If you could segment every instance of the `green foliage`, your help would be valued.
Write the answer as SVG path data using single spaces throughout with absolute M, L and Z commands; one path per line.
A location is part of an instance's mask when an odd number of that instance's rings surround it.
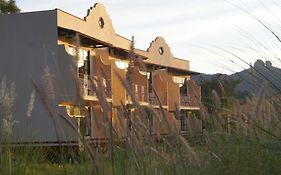
M 20 11 L 20 10 L 17 6 L 15 0 L 10 0 L 8 1 L 4 0 L 0 0 L 0 14 L 4 14 L 15 13 L 19 13 Z
M 45 158 L 48 153 L 46 148 L 18 148 L 18 150 L 13 151 L 12 174 L 50 174 L 55 175 L 70 174 L 114 174 L 119 175 L 149 174 L 161 174 L 166 175 L 173 174 L 177 175 L 186 174 L 196 175 L 228 174 L 246 174 L 250 175 L 263 174 L 281 174 L 281 169 L 280 165 L 281 159 L 281 141 L 270 138 L 258 140 L 253 137 L 247 137 L 237 134 L 231 135 L 224 133 L 213 132 L 209 134 L 208 146 L 204 144 L 200 146 L 206 138 L 195 141 L 193 145 L 200 159 L 200 166 L 193 163 L 190 154 L 185 148 L 177 139 L 157 144 L 154 151 L 149 151 L 150 149 L 143 149 L 145 145 L 141 145 L 143 148 L 137 147 L 133 148 L 129 145 L 114 145 L 114 158 L 113 167 L 111 164 L 111 155 L 107 153 L 99 153 L 97 163 L 91 161 L 83 152 L 78 154 L 78 157 L 66 158 L 59 163 L 55 163 Z M 0 174 L 8 174 L 7 157 L 5 151 L 0 157 Z M 95 163 L 98 168 L 98 173 L 94 167 Z
M 223 75 L 217 74 L 209 80 L 204 80 L 200 82 L 202 97 L 202 102 L 207 108 L 209 113 L 214 113 L 221 109 L 222 108 L 226 108 L 231 106 L 235 100 L 236 96 L 235 87 L 242 81 L 240 80 L 235 80 Z M 220 94 L 220 96 L 217 95 Z
M 209 135 L 211 144 L 212 153 L 210 158 L 206 166 L 203 174 L 246 174 L 250 175 L 261 174 L 280 174 L 281 170 L 281 167 L 279 163 L 281 160 L 281 152 L 280 145 L 281 147 L 281 142 L 272 138 L 259 140 L 253 137 L 246 137 L 245 135 L 241 135 L 237 134 L 231 135 L 223 133 L 213 133 Z M 278 148 L 272 150 L 271 146 L 278 147 Z
M 236 93 L 236 97 L 239 101 L 239 102 L 243 104 L 244 103 L 246 103 L 246 99 L 248 98 L 252 98 L 252 94 L 253 95 L 251 92 L 247 91 L 241 91 L 243 92 L 239 91 Z

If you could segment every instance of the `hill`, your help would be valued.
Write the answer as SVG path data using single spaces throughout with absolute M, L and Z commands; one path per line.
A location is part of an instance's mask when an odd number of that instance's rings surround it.
M 197 84 L 202 85 L 207 82 L 221 80 L 235 80 L 239 81 L 239 82 L 235 88 L 235 92 L 236 94 L 241 93 L 252 93 L 257 94 L 260 90 L 263 84 L 266 84 L 268 92 L 269 95 L 273 95 L 280 94 L 281 90 L 281 69 L 274 67 L 270 61 L 263 62 L 262 60 L 257 60 L 254 64 L 254 66 L 250 66 L 249 68 L 239 72 L 230 75 L 222 74 L 202 74 L 195 76 L 191 77 Z

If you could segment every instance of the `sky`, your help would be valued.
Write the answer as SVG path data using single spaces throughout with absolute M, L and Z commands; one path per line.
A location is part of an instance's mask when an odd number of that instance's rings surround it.
M 185 59 L 190 60 L 191 70 L 209 74 L 218 73 L 222 73 L 231 74 L 241 70 L 247 68 L 258 59 L 267 60 L 272 62 L 273 66 L 281 67 L 281 42 L 267 29 L 262 25 L 264 24 L 277 35 L 281 37 L 281 5 L 280 0 L 137 0 L 102 0 L 98 1 L 90 0 L 17 0 L 16 3 L 23 12 L 47 10 L 58 8 L 81 18 L 86 17 L 87 10 L 97 2 L 104 4 L 108 13 L 112 20 L 116 33 L 128 38 L 135 37 L 136 47 L 145 50 L 149 47 L 150 42 L 158 36 L 163 36 L 171 49 L 173 56 Z

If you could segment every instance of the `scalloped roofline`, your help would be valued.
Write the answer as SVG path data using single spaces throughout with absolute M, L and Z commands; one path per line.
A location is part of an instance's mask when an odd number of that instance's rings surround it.
M 166 43 L 164 38 L 158 35 L 155 39 L 150 42 L 149 46 L 146 50 L 142 49 L 135 48 L 136 54 L 144 58 L 148 58 L 145 62 L 149 64 L 161 65 L 164 67 L 168 67 L 183 70 L 190 71 L 189 68 L 189 63 L 191 62 L 183 58 L 174 57 L 172 53 L 168 44 Z M 103 42 L 113 47 L 125 50 L 125 51 L 129 51 L 130 49 L 131 39 L 129 39 L 116 33 L 113 26 L 112 21 L 110 21 L 112 26 L 112 30 L 114 31 L 113 37 L 112 39 L 103 41 L 103 40 L 99 38 L 97 38 L 93 35 L 92 37 L 89 33 L 79 30 L 81 26 L 77 26 L 77 28 L 73 31 L 79 32 L 85 35 Z M 151 54 L 149 51 L 153 46 L 158 39 L 159 41 L 159 39 L 163 40 L 166 47 L 169 51 L 171 55 L 167 64 L 162 64 L 158 62 L 151 61 L 151 62 L 148 60 L 153 60 L 155 56 L 155 55 Z M 111 20 L 109 16 L 106 11 L 105 7 L 100 3 L 95 3 L 95 5 L 91 7 L 87 10 L 87 15 L 83 18 L 81 18 L 69 13 L 58 8 L 54 9 L 58 11 L 58 16 L 62 13 L 69 16 L 70 17 L 83 23 L 85 23 L 82 25 L 87 25 L 87 22 L 88 24 L 87 18 L 91 16 L 92 12 L 96 9 L 96 7 L 100 5 L 105 10 L 104 15 L 110 19 Z M 59 26 L 60 24 L 57 26 L 64 28 L 64 26 Z M 170 62 L 174 63 L 176 64 L 170 64 L 169 61 Z M 66 29 L 70 29 L 68 28 L 66 27 Z
M 55 11 L 59 11 L 69 15 L 75 18 L 80 20 L 85 21 L 85 19 L 89 14 L 91 9 L 92 9 L 98 4 L 102 4 L 100 3 L 95 3 L 95 5 L 91 7 L 87 11 L 87 12 L 86 16 L 82 18 L 72 14 L 66 11 L 59 8 L 57 8 L 49 10 L 42 10 L 34 11 L 22 12 L 19 14 L 26 14 L 33 13 L 44 12 Z M 148 50 L 151 46 L 154 41 L 158 38 L 164 38 L 161 36 L 157 36 L 155 39 L 150 42 L 149 47 L 145 49 L 135 48 L 135 51 L 136 49 L 138 53 L 141 53 L 145 54 L 143 55 L 145 57 L 148 56 L 143 52 L 148 52 Z M 115 35 L 130 42 L 132 41 L 126 37 L 123 36 L 116 33 L 115 34 Z M 189 60 L 183 59 L 185 58 L 173 57 L 175 59 L 189 62 Z M 18 15 L 16 14 L 6 14 L 9 15 Z M 141 56 L 143 56 L 141 55 L 139 55 Z

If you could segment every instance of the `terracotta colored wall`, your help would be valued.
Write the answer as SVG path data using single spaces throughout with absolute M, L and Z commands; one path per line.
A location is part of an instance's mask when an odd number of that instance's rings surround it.
M 124 115 L 123 110 L 120 108 L 113 108 L 112 111 L 112 116 L 113 126 L 115 130 L 115 134 L 116 133 L 118 138 L 123 138 L 127 136 L 127 120 Z
M 110 120 L 111 114 L 109 111 L 107 118 L 106 117 L 102 111 L 103 110 L 99 107 L 93 107 L 92 105 L 91 116 L 91 138 L 98 139 L 108 138 L 109 136 Z
M 101 61 L 102 57 L 98 55 L 94 57 L 92 68 L 93 70 L 93 75 L 95 76 L 102 77 L 108 79 L 112 78 L 111 77 L 111 66 L 109 65 L 107 65 Z
M 167 78 L 168 84 L 167 83 L 168 87 L 167 86 L 168 93 L 168 110 L 171 111 L 177 111 L 175 110 L 179 109 L 180 97 L 180 88 L 178 84 L 173 82 L 172 77 L 173 76 L 168 76 L 168 80 Z
M 188 81 L 187 80 L 188 90 L 189 88 L 188 93 L 188 97 L 190 102 L 190 106 L 197 106 L 195 107 L 199 106 L 199 105 L 201 101 L 201 87 L 196 85 L 194 81 L 192 80 Z
M 153 76 L 153 86 L 159 98 L 159 99 L 162 104 L 163 105 L 167 105 L 167 83 L 164 78 L 163 75 L 159 74 L 157 74 Z
M 137 88 L 137 99 L 140 101 L 148 102 L 146 101 L 148 101 L 148 80 L 146 75 L 143 75 L 139 73 L 139 70 L 136 66 L 133 71 L 133 83 L 136 84 L 138 89 Z M 143 89 L 144 91 L 142 95 L 142 93 Z M 136 92 L 136 91 L 134 88 L 135 92 Z M 133 87 L 135 88 L 135 86 Z
M 124 80 L 125 80 L 125 71 L 118 68 L 116 66 L 114 62 L 112 62 L 111 67 L 111 78 L 112 96 L 112 103 L 113 107 L 120 106 L 122 106 L 122 102 L 124 105 L 126 102 L 126 91 L 120 79 L 120 78 Z

